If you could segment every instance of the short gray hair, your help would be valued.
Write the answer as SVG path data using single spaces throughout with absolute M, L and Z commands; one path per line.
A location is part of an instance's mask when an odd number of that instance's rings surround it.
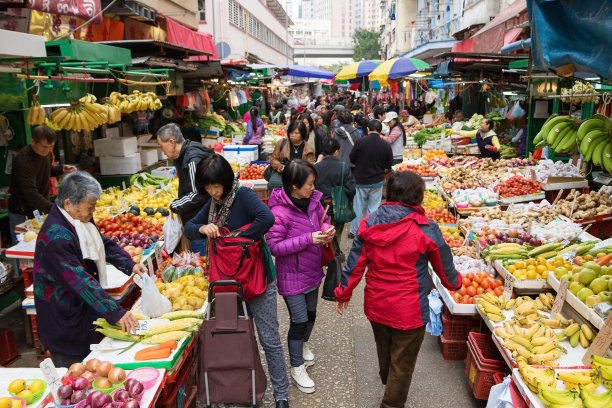
M 68 198 L 73 205 L 78 205 L 83 201 L 91 197 L 99 198 L 102 192 L 101 184 L 92 176 L 88 173 L 83 171 L 76 171 L 65 176 L 59 187 L 57 197 L 55 201 L 56 205 L 61 208 L 64 208 L 64 202 Z
M 165 125 L 158 130 L 157 135 L 162 142 L 166 143 L 171 139 L 178 143 L 183 143 L 185 140 L 181 130 L 177 124 L 173 123 L 170 123 Z

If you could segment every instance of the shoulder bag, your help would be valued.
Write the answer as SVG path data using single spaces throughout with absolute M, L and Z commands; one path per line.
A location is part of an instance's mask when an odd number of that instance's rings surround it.
M 342 162 L 342 167 L 341 182 L 340 186 L 332 187 L 331 191 L 332 205 L 334 215 L 334 219 L 338 222 L 344 223 L 351 222 L 356 216 L 356 215 L 348 198 L 344 189 L 344 180 L 345 164 L 346 163 Z

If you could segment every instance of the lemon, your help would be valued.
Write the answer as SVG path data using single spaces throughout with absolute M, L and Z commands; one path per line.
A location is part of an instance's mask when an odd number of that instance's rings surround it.
M 546 271 L 546 266 L 542 265 L 538 265 L 536 268 L 536 271 L 541 274 L 542 272 Z
M 588 254 L 584 257 L 585 261 L 592 261 L 594 259 L 592 255 L 590 254 Z
M 525 261 L 519 261 L 515 263 L 516 268 L 518 269 L 522 269 L 526 268 L 526 264 Z
M 535 266 L 536 264 L 536 260 L 532 259 L 529 259 L 527 262 L 528 266 L 529 265 Z
M 155 213 L 154 218 L 156 219 L 160 219 L 162 217 L 161 213 L 157 212 L 159 213 Z
M 543 256 L 539 256 L 537 259 L 537 263 L 541 265 L 545 265 L 546 264 L 546 260 Z
M 526 276 L 527 279 L 536 279 L 537 277 L 537 272 L 534 270 L 531 269 L 527 271 Z
M 532 271 L 536 272 L 534 271 L 536 271 L 536 266 L 529 264 L 531 265 L 528 265 L 526 269 L 527 269 L 527 272 Z
M 549 271 L 543 271 L 541 274 L 542 279 L 546 279 L 549 273 Z
M 514 273 L 517 269 L 515 265 L 511 265 L 507 267 L 507 269 L 510 273 Z
M 34 393 L 36 393 L 44 389 L 45 387 L 45 383 L 39 380 L 35 380 L 30 384 L 29 389 Z
M 12 406 L 12 401 L 14 401 L 7 397 L 2 397 L 4 398 L 0 398 L 0 408 L 11 408 Z
M 29 389 L 25 389 L 18 393 L 17 394 L 18 397 L 21 397 L 27 400 L 27 397 L 29 397 L 34 393 Z
M 20 392 L 25 389 L 26 384 L 24 380 L 22 379 L 17 379 L 13 381 L 12 381 L 8 387 L 8 391 L 12 393 L 17 394 Z

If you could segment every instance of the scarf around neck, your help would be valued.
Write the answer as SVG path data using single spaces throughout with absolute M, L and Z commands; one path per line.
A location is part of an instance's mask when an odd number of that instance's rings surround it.
M 209 212 L 208 222 L 214 224 L 220 228 L 225 226 L 228 220 L 229 215 L 230 211 L 235 199 L 236 194 L 240 187 L 238 180 L 234 180 L 232 190 L 227 194 L 225 198 L 220 201 L 216 201 L 213 197 Z M 216 208 L 220 205 L 219 209 Z

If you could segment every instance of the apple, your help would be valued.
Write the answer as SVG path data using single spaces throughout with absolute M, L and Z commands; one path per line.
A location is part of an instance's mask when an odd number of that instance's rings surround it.
M 606 291 L 608 286 L 608 282 L 604 279 L 600 277 L 592 280 L 590 284 L 589 283 L 589 288 L 595 293 L 593 294 L 597 294 L 603 291 Z
M 568 273 L 568 270 L 564 267 L 558 267 L 554 269 L 554 274 L 557 279 L 562 279 L 560 278 Z
M 570 292 L 576 296 L 581 289 L 585 288 L 585 287 L 582 283 L 574 281 L 570 283 L 569 288 Z
M 611 302 L 612 304 L 612 292 L 606 290 L 606 291 L 599 292 L 598 294 L 604 303 L 605 302 Z
M 602 266 L 600 270 L 599 276 L 612 276 L 612 268 L 606 266 Z
M 598 276 L 597 272 L 589 268 L 583 268 L 583 269 L 579 274 L 578 281 L 584 285 L 586 286 Z
M 578 291 L 578 294 L 576 295 L 579 299 L 581 301 L 584 303 L 587 297 L 594 295 L 593 291 L 591 289 L 584 287 Z
M 591 308 L 592 307 L 596 304 L 602 302 L 602 300 L 600 296 L 598 295 L 591 295 L 587 297 L 586 298 L 585 303 L 587 307 Z
M 588 268 L 594 271 L 595 271 L 596 274 L 599 274 L 601 267 L 600 265 L 593 261 L 589 261 L 581 265 L 585 268 Z

